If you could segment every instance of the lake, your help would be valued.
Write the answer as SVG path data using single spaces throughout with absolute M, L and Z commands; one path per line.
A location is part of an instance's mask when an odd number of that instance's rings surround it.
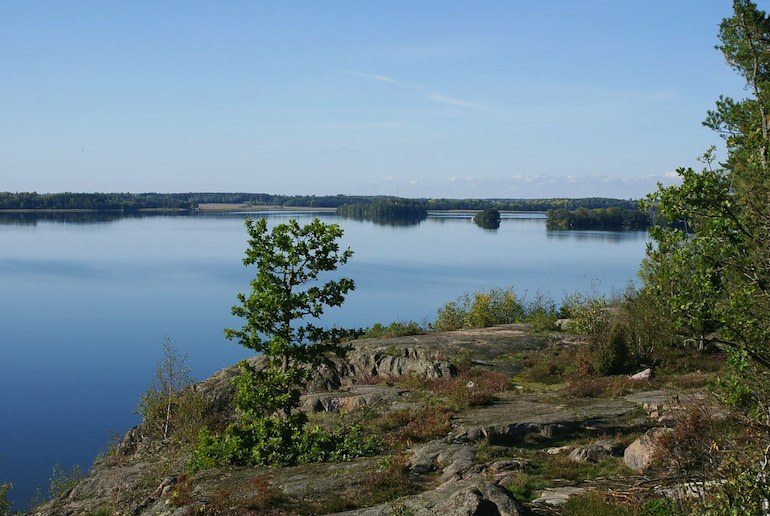
M 229 313 L 237 292 L 246 291 L 254 272 L 241 264 L 247 240 L 242 213 L 215 213 L 180 216 L 113 217 L 94 214 L 71 216 L 0 215 L 0 414 L 0 482 L 16 483 L 9 495 L 19 509 L 26 508 L 36 486 L 46 491 L 53 465 L 58 463 L 68 470 L 77 463 L 85 470 L 106 446 L 112 433 L 121 434 L 139 422 L 134 410 L 140 395 L 150 386 L 165 336 L 171 338 L 182 353 L 188 353 L 194 376 L 200 379 L 251 354 L 223 337 L 223 328 L 242 325 Z M 520 295 L 544 292 L 560 303 L 566 293 L 622 291 L 634 279 L 648 239 L 645 232 L 546 231 L 543 214 L 506 214 L 498 230 L 483 230 L 470 221 L 470 214 L 434 215 L 415 226 L 390 226 L 339 218 L 332 213 L 250 212 L 253 218 L 266 216 L 272 225 L 293 218 L 306 223 L 316 215 L 325 222 L 338 222 L 344 230 L 343 245 L 353 248 L 354 256 L 340 271 L 355 280 L 356 288 L 343 307 L 328 311 L 327 324 L 361 327 L 396 321 L 432 322 L 438 307 L 466 292 L 512 286 Z

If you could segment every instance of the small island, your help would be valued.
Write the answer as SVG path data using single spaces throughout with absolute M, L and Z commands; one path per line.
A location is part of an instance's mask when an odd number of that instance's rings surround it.
M 483 228 L 488 229 L 499 229 L 501 218 L 500 212 L 494 208 L 486 209 L 476 214 L 473 218 L 474 223 Z

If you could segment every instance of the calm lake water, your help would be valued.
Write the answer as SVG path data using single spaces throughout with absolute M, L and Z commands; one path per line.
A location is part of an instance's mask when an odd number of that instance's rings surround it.
M 253 271 L 241 265 L 247 237 L 242 223 L 246 213 L 109 219 L 91 215 L 72 219 L 1 216 L 0 230 L 0 482 L 16 483 L 10 495 L 19 509 L 26 507 L 36 487 L 46 490 L 53 465 L 58 463 L 68 470 L 76 463 L 86 470 L 114 433 L 123 433 L 138 422 L 135 403 L 151 383 L 164 336 L 170 337 L 182 353 L 188 353 L 195 378 L 202 379 L 250 354 L 223 337 L 223 328 L 242 325 L 229 313 L 238 291 L 247 291 Z M 344 229 L 343 245 L 351 247 L 355 254 L 341 272 L 356 281 L 356 289 L 341 308 L 328 312 L 327 323 L 360 327 L 397 320 L 432 321 L 438 307 L 464 293 L 512 285 L 518 294 L 544 292 L 559 303 L 566 293 L 595 289 L 601 292 L 619 291 L 634 279 L 648 239 L 645 232 L 546 231 L 543 215 L 524 214 L 505 217 L 497 231 L 480 229 L 467 216 L 432 216 L 418 225 L 395 227 L 338 218 L 330 213 L 253 212 L 252 218 L 266 216 L 272 224 L 295 218 L 303 223 L 316 216 L 327 222 L 338 222 Z

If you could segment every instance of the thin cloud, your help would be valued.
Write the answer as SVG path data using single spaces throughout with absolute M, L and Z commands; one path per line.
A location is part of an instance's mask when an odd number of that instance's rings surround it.
M 404 83 L 386 75 L 376 74 L 346 69 L 333 68 L 332 71 L 343 74 L 352 76 L 365 78 L 373 81 L 382 82 L 396 86 L 408 88 L 415 91 L 426 90 L 424 86 L 412 84 Z M 477 103 L 451 97 L 437 93 L 428 93 L 427 98 L 434 102 L 446 105 L 490 113 L 496 112 L 487 106 Z
M 483 105 L 477 103 L 465 101 L 440 94 L 432 93 L 428 97 L 432 101 L 443 104 L 448 105 L 487 112 L 493 112 L 493 110 Z
M 400 83 L 389 76 L 362 72 L 350 70 L 342 69 L 333 69 L 333 71 L 344 74 L 349 75 L 366 78 L 372 80 L 396 85 Z

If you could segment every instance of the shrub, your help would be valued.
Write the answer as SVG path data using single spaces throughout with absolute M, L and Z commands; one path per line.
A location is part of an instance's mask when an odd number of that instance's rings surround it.
M 623 376 L 610 377 L 590 378 L 578 380 L 571 382 L 566 387 L 565 392 L 568 396 L 575 397 L 602 398 L 616 398 L 628 394 L 641 385 L 645 385 L 649 383 L 643 380 L 639 381 L 631 380 Z
M 531 352 L 522 357 L 522 363 L 523 368 L 519 375 L 522 378 L 529 381 L 549 385 L 558 384 L 563 382 L 577 373 L 578 359 L 575 349 L 554 345 L 542 350 Z
M 279 465 L 283 466 L 315 462 L 340 462 L 362 456 L 375 454 L 381 450 L 381 444 L 376 438 L 364 435 L 364 429 L 358 425 L 340 427 L 333 431 L 327 431 L 318 427 L 304 428 L 304 417 L 300 414 L 284 418 L 275 416 L 271 417 L 254 418 L 250 422 L 240 421 L 227 427 L 222 435 L 213 435 L 207 428 L 203 428 L 199 435 L 199 443 L 188 466 L 188 470 L 192 472 L 218 465 Z
M 634 366 L 645 367 L 656 367 L 660 361 L 661 351 L 666 347 L 670 347 L 676 340 L 675 332 L 669 315 L 664 313 L 653 297 L 645 291 L 639 292 L 628 291 L 624 302 L 620 307 L 617 318 L 624 327 L 627 339 L 629 358 Z
M 609 301 L 606 297 L 596 294 L 587 295 L 579 293 L 575 293 L 566 297 L 563 302 L 559 313 L 560 317 L 572 319 L 570 327 L 575 333 L 586 335 L 594 335 L 607 321 L 607 314 L 605 309 L 610 305 Z
M 629 356 L 625 330 L 621 323 L 613 323 L 606 337 L 599 335 L 596 336 L 592 345 L 594 349 L 594 371 L 601 376 L 620 374 L 626 372 Z
M 253 484 L 250 490 L 253 494 L 246 500 L 246 509 L 253 511 L 263 511 L 274 508 L 281 505 L 286 499 L 286 497 L 282 490 L 278 487 L 271 486 L 268 481 L 259 476 L 253 479 Z
M 548 296 L 538 291 L 532 301 L 526 303 L 525 314 L 524 320 L 529 323 L 534 331 L 551 331 L 556 329 L 556 321 L 558 317 L 556 307 L 554 301 Z
M 51 476 L 49 480 L 49 499 L 56 499 L 66 494 L 83 479 L 84 475 L 79 465 L 73 465 L 69 472 L 64 469 L 61 464 L 56 463 L 53 467 Z
M 141 396 L 137 412 L 143 419 L 143 431 L 152 438 L 163 439 L 173 437 L 176 442 L 191 445 L 196 442 L 198 432 L 205 423 L 204 415 L 205 399 L 193 388 L 188 356 L 180 353 L 170 338 L 166 337 L 163 341 L 163 359 L 156 364 L 155 378 L 152 386 Z
M 564 505 L 562 514 L 565 516 L 582 516 L 586 515 L 599 516 L 621 516 L 638 514 L 638 511 L 634 511 L 629 507 L 610 502 L 602 494 L 595 492 L 588 492 L 570 497 Z
M 437 310 L 437 315 L 436 320 L 430 327 L 435 331 L 454 331 L 463 328 L 465 323 L 468 307 L 470 303 L 470 299 L 467 293 L 461 297 L 453 301 L 448 302 Z
M 414 335 L 420 335 L 425 333 L 424 329 L 414 321 L 405 322 L 399 321 L 394 321 L 387 326 L 377 323 L 365 330 L 362 336 L 364 338 L 373 338 L 400 337 Z
M 451 419 L 454 413 L 448 406 L 424 406 L 416 409 L 402 409 L 385 414 L 371 424 L 374 428 L 387 433 L 385 439 L 388 443 L 397 447 L 402 447 L 414 442 L 424 442 L 444 436 L 451 430 Z
M 525 314 L 524 307 L 517 297 L 512 288 L 502 289 L 495 288 L 487 292 L 482 291 L 474 293 L 472 297 L 467 293 L 460 297 L 447 303 L 438 309 L 436 321 L 430 327 L 435 331 L 452 331 L 464 328 L 482 328 L 502 324 L 507 324 L 522 321 Z
M 5 516 L 11 514 L 12 502 L 8 498 L 8 492 L 13 488 L 13 484 L 9 483 L 0 484 L 0 516 Z
M 511 384 L 511 378 L 501 373 L 477 368 L 473 368 L 455 378 L 445 378 L 426 379 L 421 387 L 428 389 L 437 395 L 444 396 L 452 409 L 458 411 L 471 406 L 482 406 L 491 404 L 495 400 L 495 395 L 508 389 Z

